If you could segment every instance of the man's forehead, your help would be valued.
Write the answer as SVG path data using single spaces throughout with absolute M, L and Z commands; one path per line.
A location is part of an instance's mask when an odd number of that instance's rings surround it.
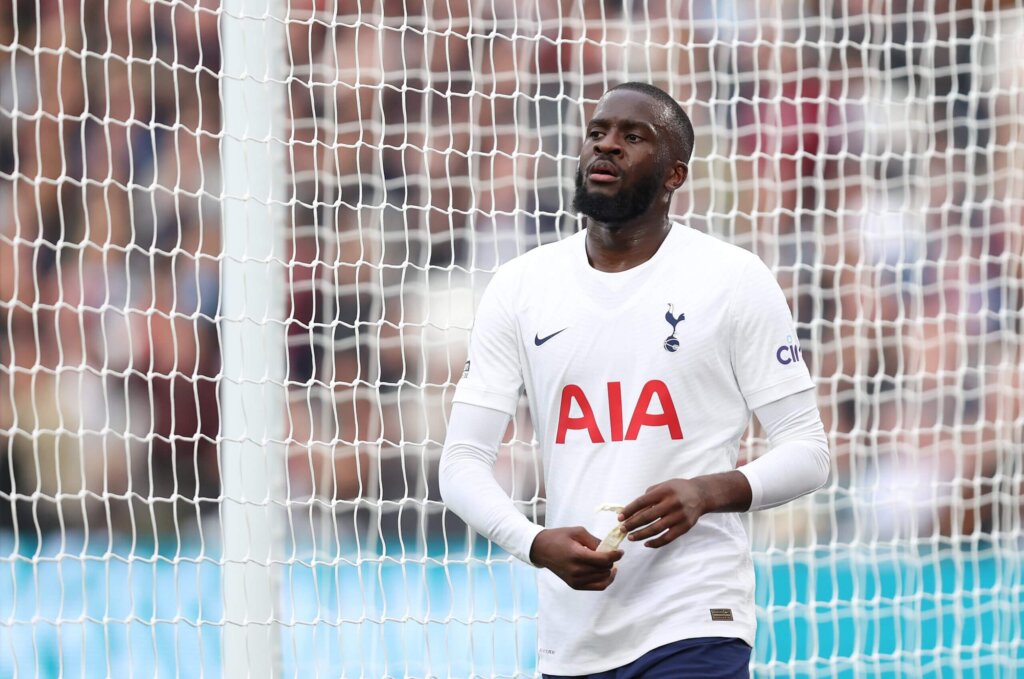
M 599 101 L 593 115 L 592 120 L 596 119 L 608 121 L 629 121 L 648 124 L 658 128 L 664 128 L 668 126 L 671 113 L 665 104 L 644 93 L 626 89 L 607 92 Z

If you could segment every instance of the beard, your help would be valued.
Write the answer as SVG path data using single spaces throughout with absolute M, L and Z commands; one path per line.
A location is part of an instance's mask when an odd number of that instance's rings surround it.
M 657 196 L 660 186 L 657 178 L 662 174 L 656 169 L 645 176 L 638 177 L 631 186 L 623 186 L 616 194 L 611 196 L 588 192 L 584 183 L 582 168 L 578 166 L 575 179 L 575 190 L 572 205 L 573 210 L 598 222 L 609 224 L 625 222 L 643 214 L 650 208 Z

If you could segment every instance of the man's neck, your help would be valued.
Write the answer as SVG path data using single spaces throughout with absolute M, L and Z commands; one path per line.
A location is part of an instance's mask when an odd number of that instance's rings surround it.
M 672 224 L 666 213 L 653 216 L 643 215 L 634 220 L 610 225 L 587 218 L 586 252 L 591 266 L 599 271 L 613 273 L 628 270 L 646 262 L 655 254 L 670 232 Z

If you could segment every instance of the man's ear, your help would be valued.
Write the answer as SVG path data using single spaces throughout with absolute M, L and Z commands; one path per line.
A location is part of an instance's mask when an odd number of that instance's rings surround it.
M 669 192 L 673 192 L 683 186 L 688 176 L 688 165 L 680 160 L 674 163 L 668 178 L 666 182 L 665 187 Z

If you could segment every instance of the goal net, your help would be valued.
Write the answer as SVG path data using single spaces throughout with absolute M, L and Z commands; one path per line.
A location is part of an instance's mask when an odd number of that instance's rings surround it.
M 454 386 L 461 374 L 476 301 L 498 265 L 579 229 L 569 201 L 584 122 L 606 87 L 628 80 L 650 81 L 675 95 L 694 121 L 696 146 L 688 180 L 672 208 L 679 221 L 755 252 L 773 269 L 791 303 L 834 457 L 827 487 L 791 505 L 748 517 L 757 577 L 758 632 L 752 668 L 757 676 L 1011 676 L 1024 662 L 1024 563 L 1021 558 L 1024 431 L 1024 5 L 1020 0 L 839 1 L 470 0 L 13 0 L 0 10 L 0 676 L 535 676 L 536 572 L 468 530 L 440 501 L 436 471 Z M 524 404 L 505 437 L 495 474 L 525 515 L 543 522 L 545 503 L 537 445 Z M 752 423 L 740 457 L 761 455 L 767 443 Z

